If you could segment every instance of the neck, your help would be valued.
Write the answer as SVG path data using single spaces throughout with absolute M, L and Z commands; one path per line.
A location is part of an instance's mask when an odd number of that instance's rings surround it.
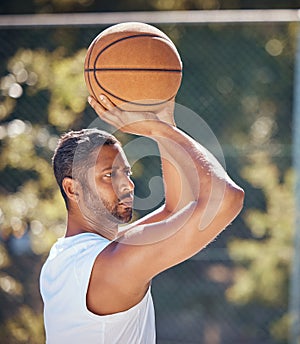
M 102 222 L 101 220 L 101 225 L 99 224 L 96 225 L 91 223 L 86 219 L 80 216 L 78 217 L 71 212 L 73 211 L 68 211 L 67 222 L 67 227 L 65 237 L 69 237 L 83 233 L 94 233 L 99 235 L 110 240 L 115 240 L 118 236 L 118 225 L 108 220 L 106 222 L 104 218 Z

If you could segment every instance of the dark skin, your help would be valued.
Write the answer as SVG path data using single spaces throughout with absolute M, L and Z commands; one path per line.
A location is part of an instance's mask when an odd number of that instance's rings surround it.
M 114 226 L 115 236 L 108 238 L 113 241 L 98 255 L 93 268 L 87 294 L 87 308 L 95 314 L 104 315 L 127 310 L 141 301 L 149 287 L 151 280 L 159 273 L 189 258 L 198 252 L 210 242 L 235 218 L 242 208 L 244 195 L 243 190 L 234 183 L 212 156 L 208 155 L 205 149 L 191 138 L 176 128 L 173 115 L 174 102 L 170 102 L 158 113 L 140 113 L 124 112 L 117 108 L 104 96 L 96 100 L 90 97 L 89 102 L 101 119 L 117 127 L 121 125 L 121 130 L 128 133 L 146 136 L 156 141 L 161 153 L 163 178 L 165 187 L 165 204 L 159 209 L 127 227 L 123 232 L 117 232 L 118 220 L 113 225 L 109 220 L 109 216 L 103 213 L 101 221 L 104 233 L 106 224 Z M 108 210 L 117 209 L 118 217 L 127 222 L 132 202 L 134 186 L 130 176 L 130 167 L 121 147 L 117 144 L 105 147 L 98 158 L 95 166 L 90 173 L 90 181 L 102 207 L 105 202 Z M 98 225 L 96 230 L 95 221 L 90 221 L 83 191 L 76 180 L 65 178 L 63 184 L 69 203 L 68 219 L 66 237 L 86 232 L 91 232 L 103 235 Z M 126 195 L 126 201 L 120 202 L 122 195 Z
M 105 216 L 111 213 L 115 213 L 115 217 L 120 218 L 120 223 L 127 223 L 131 218 L 131 213 L 133 201 L 134 184 L 130 177 L 131 175 L 131 168 L 120 145 L 116 144 L 115 145 L 103 146 L 99 154 L 94 167 L 87 170 L 87 179 L 84 186 L 76 180 L 69 178 L 65 178 L 63 182 L 63 186 L 68 195 L 69 205 L 67 228 L 66 236 L 70 236 L 86 232 L 92 232 L 97 233 L 105 231 L 104 225 L 112 226 L 116 232 L 118 228 L 118 222 L 105 221 Z M 94 207 L 97 202 L 99 204 L 95 207 L 100 210 L 100 215 L 93 216 L 89 210 Z M 87 200 L 84 194 L 88 192 L 93 195 Z

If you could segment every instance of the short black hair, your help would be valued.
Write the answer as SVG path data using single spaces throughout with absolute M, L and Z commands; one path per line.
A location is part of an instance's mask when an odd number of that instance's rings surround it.
M 83 129 L 79 131 L 70 131 L 62 135 L 59 140 L 52 159 L 52 163 L 54 174 L 67 208 L 68 210 L 68 198 L 64 191 L 62 184 L 63 180 L 67 177 L 72 178 L 74 174 L 78 175 L 82 175 L 95 159 L 91 159 L 92 153 L 95 149 L 105 145 L 122 144 L 112 135 L 105 131 L 94 128 L 90 129 Z

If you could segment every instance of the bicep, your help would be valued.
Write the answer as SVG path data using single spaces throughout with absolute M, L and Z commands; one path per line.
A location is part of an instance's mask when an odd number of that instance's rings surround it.
M 156 223 L 165 220 L 172 214 L 166 209 L 165 204 L 150 213 L 137 220 L 131 225 L 129 225 L 129 229 L 133 224 L 135 226 L 149 224 Z
M 150 224 L 141 224 L 136 226 L 126 233 L 119 243 L 120 252 L 124 251 L 124 258 L 131 257 L 128 268 L 133 270 L 136 275 L 141 277 L 142 281 L 150 280 L 159 273 L 189 258 L 198 252 L 210 243 L 223 229 L 227 227 L 240 211 L 243 197 L 241 193 L 232 194 L 225 192 L 222 204 L 219 203 L 219 199 L 211 200 L 212 203 L 217 202 L 207 207 L 207 203 L 202 203 L 192 202 L 175 214 L 162 221 Z M 214 209 L 213 213 L 207 217 L 207 213 L 210 209 Z M 208 217 L 209 221 L 205 221 Z
M 188 258 L 191 254 L 190 246 L 188 242 L 188 238 L 193 236 L 197 222 L 194 215 L 195 209 L 195 202 L 192 202 L 180 211 L 166 219 L 158 222 L 150 223 L 142 223 L 135 226 L 130 230 L 120 239 L 116 249 L 116 253 L 126 263 L 124 274 L 127 267 L 130 275 L 136 276 L 135 279 L 138 283 L 144 283 L 151 280 L 154 276 Z

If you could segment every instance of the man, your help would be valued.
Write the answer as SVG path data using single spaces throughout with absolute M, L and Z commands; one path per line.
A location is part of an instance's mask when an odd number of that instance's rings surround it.
M 155 343 L 155 329 L 154 312 L 150 289 L 151 280 L 159 273 L 189 258 L 198 252 L 216 237 L 241 211 L 244 195 L 242 189 L 233 182 L 213 156 L 198 143 L 175 126 L 173 115 L 174 101 L 169 102 L 159 113 L 139 113 L 122 111 L 101 95 L 99 99 L 89 98 L 89 102 L 101 119 L 125 132 L 149 137 L 157 142 L 161 155 L 165 195 L 165 205 L 119 231 L 119 224 L 129 222 L 132 211 L 134 185 L 130 177 L 130 167 L 119 142 L 111 135 L 95 129 L 67 133 L 60 141 L 53 158 L 54 172 L 67 206 L 68 214 L 66 235 L 53 246 L 41 274 L 41 292 L 45 307 L 44 312 L 47 343 L 103 343 L 112 344 Z

